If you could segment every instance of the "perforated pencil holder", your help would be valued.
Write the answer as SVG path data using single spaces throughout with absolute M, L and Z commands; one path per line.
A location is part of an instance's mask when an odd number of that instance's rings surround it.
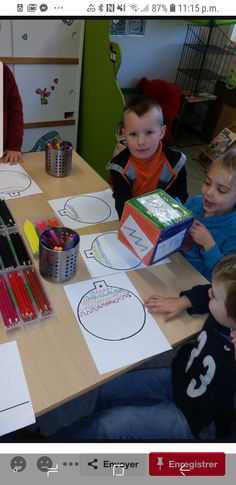
M 64 177 L 70 174 L 72 170 L 72 143 L 64 141 L 63 148 L 59 149 L 54 149 L 47 145 L 46 144 L 45 159 L 45 169 L 48 174 L 55 177 Z
M 50 229 L 47 229 L 40 234 L 39 243 L 39 271 L 42 276 L 49 281 L 59 283 L 63 282 L 72 278 L 76 273 L 79 250 L 80 237 L 77 233 L 68 228 L 60 226 L 57 226 Z

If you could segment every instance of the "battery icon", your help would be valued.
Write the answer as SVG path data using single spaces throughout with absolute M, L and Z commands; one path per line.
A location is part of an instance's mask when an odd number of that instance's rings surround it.
M 170 12 L 175 12 L 176 8 L 175 4 L 170 4 Z

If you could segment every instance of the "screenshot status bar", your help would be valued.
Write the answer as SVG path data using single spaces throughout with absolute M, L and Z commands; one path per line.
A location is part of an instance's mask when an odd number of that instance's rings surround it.
M 0 16 L 33 16 L 37 17 L 56 16 L 65 16 L 102 17 L 120 17 L 124 16 L 135 17 L 176 17 L 174 16 L 186 17 L 190 16 L 207 18 L 214 17 L 236 16 L 236 10 L 235 6 L 231 0 L 227 0 L 224 2 L 217 0 L 179 1 L 174 2 L 170 1 L 162 1 L 158 3 L 143 0 L 129 1 L 128 2 L 122 1 L 105 2 L 97 0 L 90 1 L 88 0 L 82 0 L 76 3 L 72 0 L 58 0 L 58 3 L 54 0 L 48 0 L 35 3 L 10 1 L 6 3 L 1 3 L 0 8 Z

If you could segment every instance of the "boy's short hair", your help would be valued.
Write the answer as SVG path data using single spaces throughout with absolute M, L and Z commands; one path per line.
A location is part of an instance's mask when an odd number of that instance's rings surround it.
M 214 160 L 213 161 L 209 168 L 212 166 L 219 166 L 224 169 L 229 173 L 229 179 L 234 181 L 235 184 L 236 182 L 236 148 L 230 148 L 232 149 L 228 150 L 219 157 Z
M 158 112 L 158 121 L 162 127 L 163 123 L 164 125 L 163 114 L 162 109 L 160 105 L 154 97 L 147 95 L 137 95 L 139 96 L 132 97 L 129 102 L 125 105 L 123 113 L 122 125 L 124 126 L 124 118 L 126 113 L 127 115 L 127 112 L 134 112 L 137 116 L 141 117 L 151 109 L 156 108 Z
M 236 253 L 231 253 L 223 258 L 216 266 L 213 271 L 212 275 L 212 279 L 216 282 L 221 282 L 225 288 L 226 294 L 225 307 L 227 315 L 232 320 L 236 321 Z

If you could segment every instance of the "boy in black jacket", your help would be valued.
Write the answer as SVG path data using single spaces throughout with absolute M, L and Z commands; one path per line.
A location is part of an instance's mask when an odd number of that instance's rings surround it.
M 208 285 L 197 287 L 181 293 L 181 297 L 173 302 L 170 298 L 152 297 L 145 304 L 150 311 L 169 313 L 169 307 L 172 306 L 172 316 L 177 302 L 178 310 L 175 315 L 186 309 L 190 312 L 210 312 L 203 329 L 195 340 L 184 343 L 173 360 L 171 368 L 145 368 L 125 374 L 104 385 L 100 391 L 95 413 L 78 421 L 55 435 L 54 439 L 126 439 L 130 440 L 145 439 L 175 440 L 212 439 L 218 437 L 216 430 L 221 428 L 233 418 L 234 413 L 233 400 L 236 389 L 236 373 L 235 350 L 230 333 L 236 329 L 236 253 L 225 257 L 215 268 L 213 273 L 212 286 Z
M 187 198 L 187 192 L 186 171 L 185 167 L 186 157 L 182 152 L 162 145 L 162 140 L 165 134 L 166 127 L 164 123 L 162 110 L 155 98 L 145 95 L 139 95 L 134 98 L 125 106 L 123 115 L 122 126 L 122 134 L 125 138 L 128 147 L 123 150 L 108 163 L 106 168 L 110 171 L 112 188 L 115 201 L 115 205 L 119 218 L 121 218 L 124 204 L 128 199 L 150 192 L 158 188 L 162 188 L 173 197 L 178 197 L 183 204 Z

